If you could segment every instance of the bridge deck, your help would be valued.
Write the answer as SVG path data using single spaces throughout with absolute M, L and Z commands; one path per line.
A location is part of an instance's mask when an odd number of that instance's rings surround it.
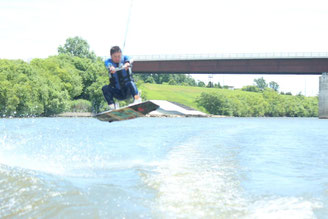
M 187 74 L 270 74 L 301 75 L 320 75 L 324 72 L 328 72 L 328 57 L 323 58 L 253 58 L 245 59 L 247 58 L 237 59 L 207 59 L 163 60 L 137 60 L 134 62 L 133 71 L 135 73 L 173 73 L 180 74 L 178 73 Z

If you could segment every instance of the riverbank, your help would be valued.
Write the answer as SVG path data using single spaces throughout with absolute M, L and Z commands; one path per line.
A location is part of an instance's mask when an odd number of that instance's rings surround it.
M 56 117 L 91 117 L 94 115 L 90 112 L 66 112 L 53 116 Z
M 222 118 L 227 116 L 213 115 L 208 115 L 210 114 L 204 115 L 178 115 L 160 114 L 149 114 L 151 115 L 146 115 L 146 117 L 157 118 L 177 118 L 181 117 L 181 118 L 185 117 L 189 117 L 212 118 Z M 66 112 L 53 116 L 56 117 L 64 117 L 68 118 L 77 117 L 93 117 L 93 114 L 89 112 Z
M 153 103 L 159 106 L 159 107 L 156 111 L 151 112 L 146 116 L 151 117 L 202 117 L 209 117 L 211 116 L 205 113 L 194 109 L 188 106 L 184 105 L 180 103 L 167 101 L 165 100 L 149 100 Z M 58 117 L 91 117 L 94 115 L 90 112 L 66 112 L 58 115 Z

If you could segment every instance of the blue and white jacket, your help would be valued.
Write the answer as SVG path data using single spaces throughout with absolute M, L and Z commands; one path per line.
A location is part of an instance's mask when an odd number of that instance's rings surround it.
M 113 73 L 115 74 L 110 74 L 111 76 L 111 80 L 110 78 L 111 85 L 115 87 L 116 88 L 120 89 L 128 83 L 128 82 L 132 81 L 132 77 L 130 76 L 129 72 L 124 69 L 124 70 Z M 116 68 L 121 66 L 128 62 L 130 62 L 130 57 L 123 55 L 119 63 L 114 63 L 111 58 L 105 60 L 105 65 L 108 70 L 112 66 Z

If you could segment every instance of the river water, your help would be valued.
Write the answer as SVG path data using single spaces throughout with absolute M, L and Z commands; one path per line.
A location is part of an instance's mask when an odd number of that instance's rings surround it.
M 314 118 L 145 118 L 113 123 L 102 122 L 91 118 L 31 118 L 27 119 L 0 119 L 0 218 L 273 218 L 328 218 L 328 120 L 321 120 Z

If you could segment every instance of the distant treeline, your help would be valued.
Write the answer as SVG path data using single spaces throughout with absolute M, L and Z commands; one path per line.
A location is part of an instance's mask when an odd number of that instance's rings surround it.
M 34 59 L 29 62 L 25 62 L 21 60 L 12 60 L 0 59 L 0 116 L 48 116 L 70 111 L 91 111 L 98 112 L 103 110 L 107 107 L 101 91 L 102 86 L 109 83 L 108 73 L 101 58 L 97 57 L 94 53 L 89 51 L 89 46 L 85 40 L 77 37 L 67 39 L 65 45 L 58 48 L 58 55 L 43 59 Z M 240 91 L 235 91 L 232 96 L 215 93 L 202 93 L 196 100 L 199 106 L 204 107 L 209 113 L 234 116 L 318 116 L 318 97 L 311 97 L 284 95 L 278 93 L 279 86 L 276 82 L 265 83 L 264 78 L 255 80 L 255 85 L 246 86 Z M 214 92 L 217 89 L 228 88 L 228 86 L 221 87 L 220 83 L 214 84 L 210 81 L 207 85 L 200 81 L 195 81 L 192 77 L 182 74 L 140 74 L 134 76 L 138 84 L 147 83 L 205 87 L 212 87 Z
M 19 60 L 0 60 L 0 111 L 1 115 L 10 116 L 48 116 L 71 110 L 71 107 L 78 109 L 80 104 L 85 108 L 91 109 L 91 105 L 98 109 L 102 100 L 101 86 L 108 82 L 108 76 L 105 74 L 106 70 L 102 60 L 98 59 L 94 60 L 87 58 L 82 58 L 64 54 L 51 57 L 45 59 L 34 59 L 29 63 Z
M 99 58 L 94 59 L 77 57 L 69 54 L 59 54 L 61 55 L 51 57 L 44 59 L 33 59 L 28 63 L 21 60 L 10 60 L 0 59 L 0 116 L 48 116 L 57 114 L 68 111 L 91 111 L 98 112 L 104 110 L 106 106 L 101 89 L 104 85 L 109 83 L 109 77 L 106 69 L 103 60 Z M 169 81 L 178 84 L 187 84 L 194 79 L 183 75 L 169 75 Z M 153 79 L 154 78 L 164 84 L 167 77 L 151 75 L 146 77 Z M 135 77 L 141 84 L 145 76 L 141 75 L 135 75 Z

